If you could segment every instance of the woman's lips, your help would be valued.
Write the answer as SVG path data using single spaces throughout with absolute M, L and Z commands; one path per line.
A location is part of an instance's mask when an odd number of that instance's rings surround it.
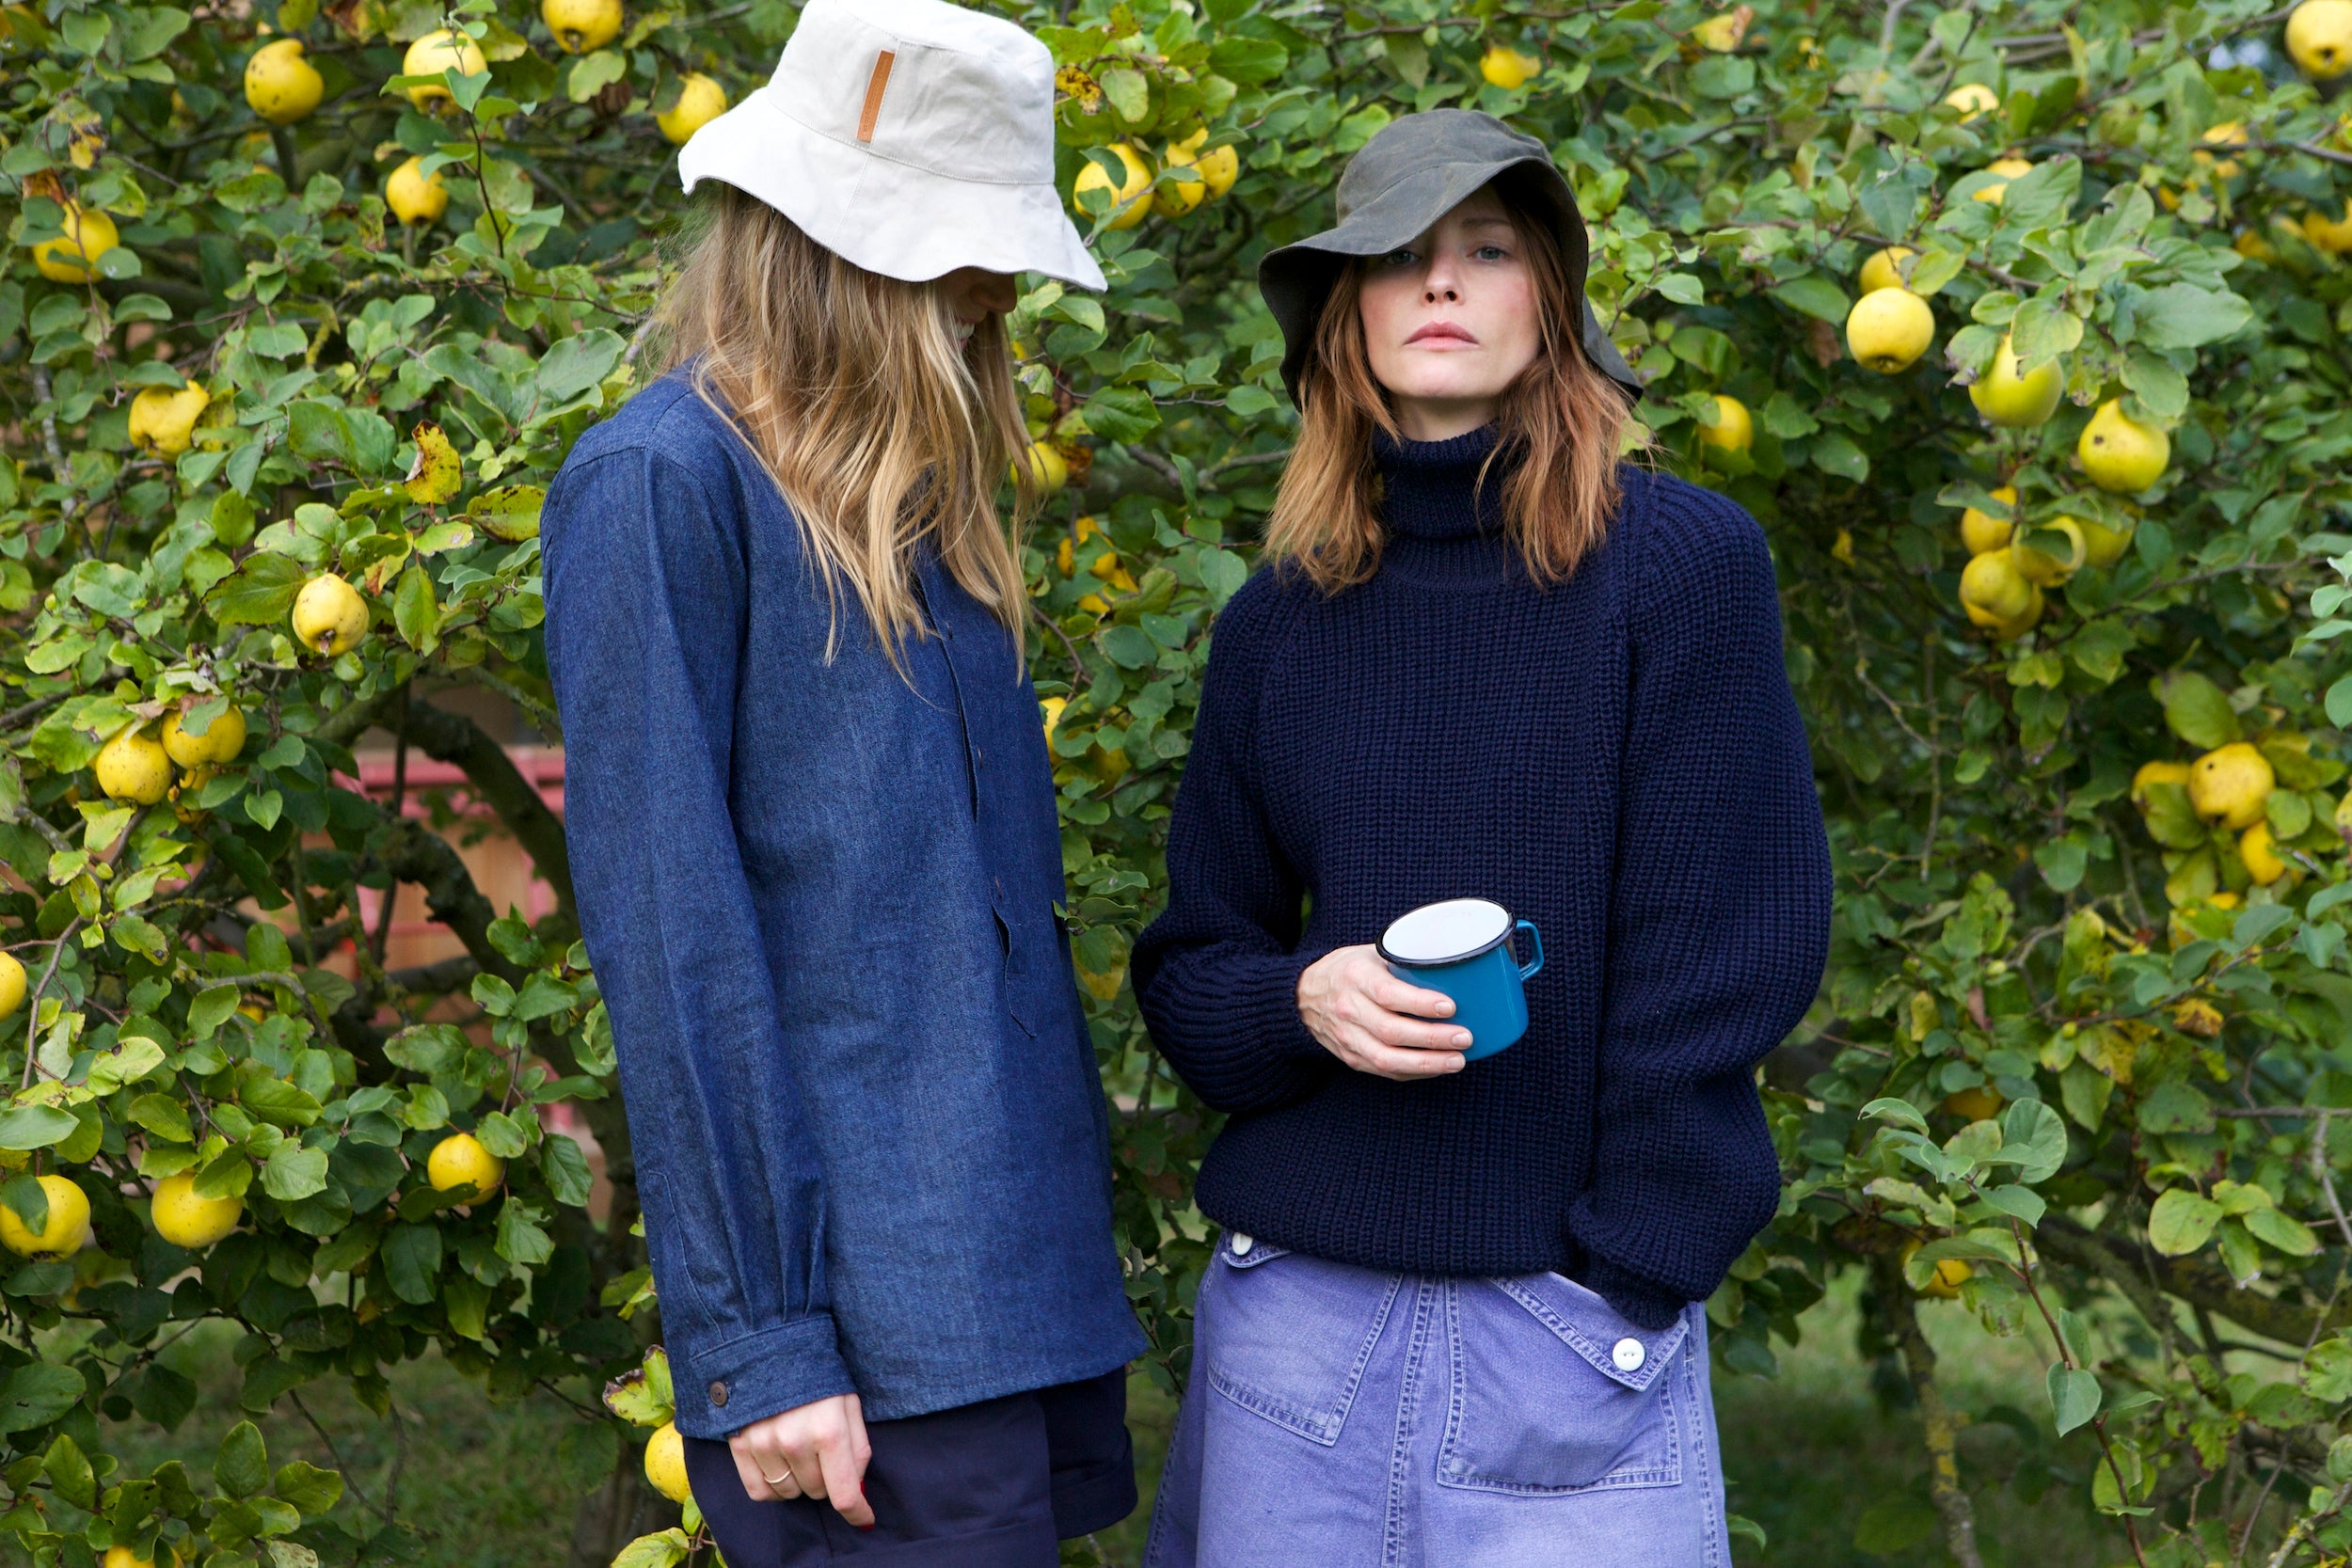
M 1451 323 L 1440 322 L 1428 324 L 1418 329 L 1406 340 L 1406 345 L 1445 343 L 1459 343 L 1466 346 L 1476 346 L 1477 341 L 1467 329 Z

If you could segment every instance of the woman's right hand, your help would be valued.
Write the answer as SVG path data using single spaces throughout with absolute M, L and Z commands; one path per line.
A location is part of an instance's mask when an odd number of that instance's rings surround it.
M 1302 1019 L 1315 1040 L 1350 1069 L 1399 1081 L 1424 1079 L 1457 1071 L 1466 1065 L 1462 1051 L 1472 1042 L 1470 1031 L 1443 1021 L 1454 1012 L 1454 1002 L 1443 993 L 1411 986 L 1396 978 L 1371 944 L 1335 949 L 1301 972 L 1296 997 Z
M 732 1434 L 728 1440 L 744 1489 L 754 1501 L 785 1500 L 803 1496 L 830 1502 L 846 1521 L 860 1528 L 873 1528 L 875 1515 L 863 1495 L 862 1482 L 871 1451 L 857 1394 L 831 1396 L 761 1420 Z

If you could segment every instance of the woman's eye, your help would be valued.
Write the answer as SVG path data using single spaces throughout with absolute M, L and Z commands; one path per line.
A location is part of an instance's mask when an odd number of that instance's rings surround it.
M 1498 261 L 1507 259 L 1509 254 L 1502 246 L 1489 244 L 1479 247 L 1472 254 L 1481 261 Z
M 1408 248 L 1400 248 L 1391 251 L 1381 257 L 1378 264 L 1383 267 L 1391 267 L 1408 265 L 1418 260 L 1417 254 Z

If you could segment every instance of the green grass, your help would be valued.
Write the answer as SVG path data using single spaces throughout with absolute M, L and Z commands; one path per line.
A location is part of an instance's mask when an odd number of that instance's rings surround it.
M 1849 1279 L 1805 1319 L 1803 1345 L 1783 1351 L 1778 1377 L 1769 1380 L 1719 1374 L 1716 1388 L 1731 1510 L 1763 1526 L 1770 1544 L 1736 1544 L 1740 1568 L 1931 1568 L 1947 1560 L 1925 1502 L 1926 1464 L 1915 1413 L 1883 1408 L 1854 1349 L 1853 1280 Z M 557 1443 L 579 1418 L 548 1396 L 498 1407 L 437 1357 L 404 1366 L 392 1380 L 407 1439 L 331 1385 L 302 1391 L 359 1493 L 379 1506 L 397 1465 L 396 1513 L 422 1535 L 422 1560 L 439 1568 L 564 1568 L 577 1499 L 556 1462 Z M 2125 1557 L 2120 1539 L 2088 1513 L 2078 1482 L 2087 1461 L 2079 1449 L 2048 1438 L 2041 1354 L 2031 1342 L 1987 1340 L 1957 1306 L 1930 1304 L 1923 1312 L 1952 1405 L 1971 1418 L 1962 1443 L 1964 1472 L 1977 1499 L 1985 1559 L 1992 1568 L 2108 1568 Z M 168 1354 L 203 1389 L 200 1407 L 174 1434 L 135 1420 L 115 1430 L 125 1463 L 138 1470 L 177 1456 L 201 1476 L 221 1435 L 240 1418 L 233 1398 L 238 1379 L 226 1333 L 191 1337 Z M 1174 1415 L 1173 1402 L 1138 1376 L 1131 1386 L 1131 1413 L 1146 1500 L 1136 1515 L 1101 1538 L 1110 1561 L 1130 1567 L 1139 1561 L 1152 1493 Z M 288 1401 L 262 1423 L 273 1465 L 297 1457 L 331 1465 L 337 1457 Z M 362 1505 L 348 1493 L 338 1515 Z M 2018 1413 L 2012 1427 L 1998 1414 L 2003 1405 Z

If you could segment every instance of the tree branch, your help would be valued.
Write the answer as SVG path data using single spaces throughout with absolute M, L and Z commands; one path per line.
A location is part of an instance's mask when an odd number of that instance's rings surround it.
M 504 749 L 469 718 L 421 701 L 412 701 L 398 721 L 406 738 L 437 760 L 456 766 L 465 773 L 476 798 L 493 810 L 532 860 L 536 871 L 553 889 L 561 919 L 571 931 L 578 932 L 578 920 L 563 823 L 542 800 L 535 785 L 525 779 Z

